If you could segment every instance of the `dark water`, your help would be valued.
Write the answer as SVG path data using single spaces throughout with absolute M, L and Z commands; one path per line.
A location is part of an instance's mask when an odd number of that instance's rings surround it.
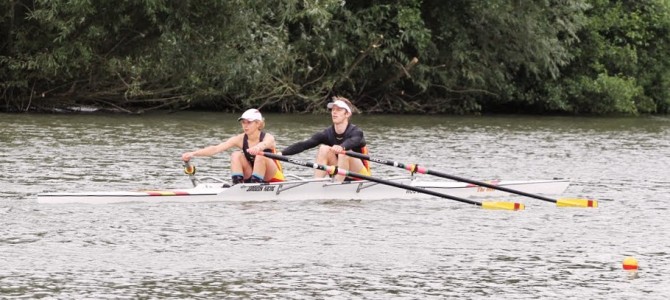
M 188 178 L 182 174 L 179 158 L 184 151 L 216 143 L 239 131 L 237 115 L 184 113 L 175 115 L 117 116 L 0 115 L 0 298 L 83 298 L 106 299 L 164 298 L 419 299 L 465 298 L 482 299 L 667 299 L 670 295 L 670 229 L 668 211 L 670 196 L 670 118 L 635 118 L 374 116 L 356 116 L 354 122 L 365 129 L 372 156 L 404 162 L 417 162 L 432 169 L 481 180 L 569 178 L 573 181 L 565 196 L 596 198 L 601 206 L 596 209 L 560 209 L 547 202 L 515 196 L 508 198 L 527 204 L 525 212 L 491 211 L 443 199 L 420 201 L 393 199 L 381 201 L 311 201 L 238 203 L 81 205 L 40 205 L 35 202 L 36 193 L 54 191 L 147 189 L 190 186 Z M 304 138 L 328 125 L 327 115 L 266 115 L 268 129 L 283 146 Z M 227 154 L 195 161 L 202 175 L 228 176 Z M 620 266 L 625 256 L 635 256 L 641 266 L 635 279 Z M 374 164 L 373 174 L 381 177 L 404 174 L 402 170 Z M 311 170 L 285 164 L 288 173 L 311 176 Z M 311 161 L 314 150 L 296 156 Z

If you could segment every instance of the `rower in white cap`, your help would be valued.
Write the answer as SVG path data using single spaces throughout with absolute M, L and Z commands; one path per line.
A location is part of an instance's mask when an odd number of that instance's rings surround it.
M 335 97 L 332 99 L 333 101 L 327 104 L 327 108 L 331 110 L 331 117 L 333 124 L 324 130 L 315 134 L 310 138 L 306 140 L 292 144 L 281 151 L 281 155 L 293 155 L 315 147 L 321 145 L 317 153 L 316 162 L 320 164 L 335 165 L 339 168 L 366 175 L 370 175 L 369 161 L 351 157 L 340 153 L 349 150 L 363 154 L 367 154 L 368 152 L 363 132 L 359 127 L 350 123 L 350 119 L 353 112 L 353 106 L 349 100 L 343 97 Z M 326 172 L 321 170 L 315 170 L 315 177 L 320 178 L 326 176 Z M 340 182 L 346 179 L 344 176 L 338 175 L 334 179 Z M 353 178 L 346 178 L 349 180 L 356 180 Z
M 265 125 L 265 121 L 258 109 L 249 109 L 243 113 L 238 120 L 244 132 L 244 133 L 236 135 L 221 143 L 190 152 L 182 153 L 182 160 L 187 162 L 192 158 L 196 156 L 211 156 L 235 147 L 241 149 L 233 152 L 230 157 L 231 161 L 231 176 L 233 184 L 244 182 L 279 182 L 285 180 L 280 162 L 272 159 L 261 156 L 256 156 L 257 153 L 264 151 L 275 153 L 275 139 L 271 134 L 263 132 Z

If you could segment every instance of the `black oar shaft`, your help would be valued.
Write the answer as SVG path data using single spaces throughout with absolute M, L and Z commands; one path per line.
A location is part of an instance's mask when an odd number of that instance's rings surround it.
M 416 192 L 457 201 L 478 206 L 482 206 L 482 203 L 437 192 L 391 181 L 381 179 L 357 173 L 342 169 L 336 169 L 337 174 L 366 180 L 370 181 Z M 294 164 L 316 169 L 328 172 L 332 172 L 336 167 L 331 167 L 315 163 L 310 163 L 267 152 L 263 152 L 263 155 L 270 158 L 275 159 Z
M 416 172 L 424 174 L 433 175 L 440 177 L 468 183 L 480 186 L 515 194 L 529 197 L 549 202 L 556 203 L 557 201 L 553 199 L 508 188 L 470 179 L 465 178 L 440 172 L 418 167 L 415 165 L 407 165 L 402 163 L 380 159 L 372 158 L 370 156 L 352 151 L 346 151 L 345 154 L 352 157 L 371 161 L 408 170 L 412 172 Z

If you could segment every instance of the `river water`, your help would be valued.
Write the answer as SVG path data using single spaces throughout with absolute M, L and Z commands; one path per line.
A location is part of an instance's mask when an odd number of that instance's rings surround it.
M 499 116 L 473 117 L 433 116 L 355 116 L 352 122 L 364 128 L 372 156 L 409 163 L 419 163 L 431 169 L 480 180 L 570 178 L 572 183 L 565 196 L 599 199 L 599 209 L 559 209 L 551 203 L 512 195 L 509 199 L 527 204 L 524 211 L 492 211 L 445 199 L 418 201 L 391 199 L 380 201 L 310 201 L 182 204 L 176 203 L 132 203 L 112 205 L 37 205 L 36 193 L 62 191 L 104 191 L 190 187 L 190 181 L 182 172 L 179 159 L 182 152 L 215 143 L 240 131 L 236 115 L 203 112 L 138 116 L 94 115 L 0 115 L 0 298 L 29 298 L 148 299 L 152 298 L 413 299 L 463 298 L 468 299 L 667 299 L 670 295 L 670 216 L 670 117 L 614 118 Z M 283 147 L 329 125 L 328 115 L 267 115 L 267 131 L 273 133 Z M 200 175 L 228 177 L 228 157 L 223 155 L 195 160 Z M 640 268 L 636 276 L 622 269 L 622 260 L 629 255 L 638 259 Z M 404 175 L 403 170 L 373 164 L 374 176 Z M 312 170 L 285 164 L 286 173 L 311 176 Z M 295 156 L 302 160 L 312 160 L 313 150 Z

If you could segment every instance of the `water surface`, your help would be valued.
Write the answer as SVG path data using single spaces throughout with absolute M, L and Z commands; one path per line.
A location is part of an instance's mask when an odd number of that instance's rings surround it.
M 509 199 L 527 204 L 525 212 L 491 211 L 445 199 L 362 201 L 304 201 L 245 203 L 66 205 L 42 205 L 35 203 L 36 193 L 54 191 L 151 189 L 190 186 L 190 181 L 182 172 L 179 159 L 182 152 L 217 143 L 240 131 L 236 115 L 212 113 L 181 113 L 138 116 L 82 115 L 0 115 L 0 298 L 277 298 L 300 299 L 316 298 L 421 299 L 439 298 L 512 299 L 580 298 L 591 299 L 666 299 L 670 294 L 670 272 L 668 206 L 670 187 L 670 119 L 661 117 L 615 118 L 498 116 L 490 117 L 420 116 L 356 116 L 352 122 L 364 128 L 372 156 L 421 165 L 444 172 L 477 180 L 571 178 L 572 184 L 565 196 L 598 198 L 599 209 L 560 209 L 547 202 L 511 195 Z M 327 126 L 328 115 L 266 115 L 268 129 L 283 147 Z M 227 154 L 195 160 L 200 175 L 229 176 Z M 633 280 L 620 266 L 625 256 L 635 256 L 640 262 L 639 278 Z M 405 175 L 403 170 L 373 164 L 374 176 Z M 312 170 L 285 164 L 288 173 L 311 177 Z M 313 150 L 295 156 L 303 160 L 312 160 Z

